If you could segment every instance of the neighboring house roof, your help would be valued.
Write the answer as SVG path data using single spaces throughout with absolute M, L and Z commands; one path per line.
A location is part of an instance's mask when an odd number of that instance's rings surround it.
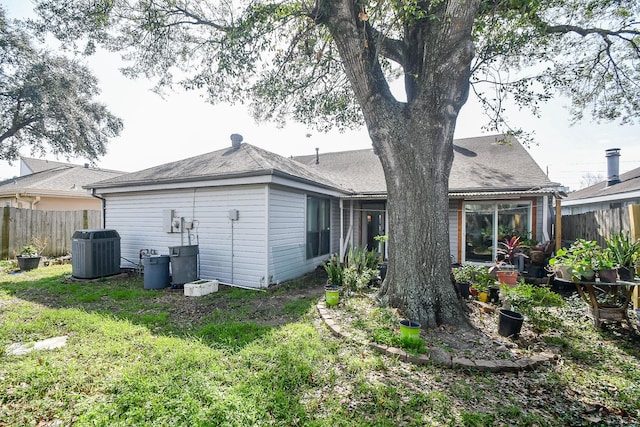
M 65 163 L 56 161 L 52 161 L 44 159 L 37 159 L 33 158 L 21 157 L 20 160 L 20 176 L 24 176 L 30 174 L 40 172 L 51 169 L 62 167 L 73 166 L 68 163 Z
M 92 183 L 88 188 L 106 188 L 136 186 L 155 184 L 166 184 L 258 176 L 273 175 L 282 177 L 340 191 L 346 191 L 340 185 L 329 178 L 293 160 L 243 142 L 238 148 L 229 147 L 212 152 L 123 175 L 99 182 Z
M 464 194 L 474 193 L 499 192 L 505 194 L 515 191 L 536 192 L 543 189 L 547 190 L 557 187 L 558 183 L 551 182 L 527 151 L 514 137 L 502 135 L 494 135 L 454 140 L 454 157 L 449 180 L 449 190 L 452 195 L 459 193 Z M 386 193 L 386 186 L 382 165 L 372 149 L 319 154 L 316 161 L 316 155 L 294 157 L 298 161 L 325 173 L 344 186 L 350 188 L 357 193 L 374 194 Z
M 153 185 L 162 185 L 264 175 L 276 175 L 336 190 L 353 197 L 363 196 L 382 197 L 386 194 L 386 185 L 383 170 L 379 159 L 371 149 L 366 149 L 287 158 L 243 142 L 238 148 L 230 147 L 209 153 L 92 183 L 86 187 L 98 189 Z M 536 193 L 544 189 L 547 193 L 560 184 L 551 182 L 522 145 L 515 138 L 499 135 L 454 140 L 454 159 L 450 177 L 450 194 L 499 192 L 503 195 L 512 192 L 523 192 Z
M 93 168 L 69 164 L 62 164 L 54 167 L 46 169 L 23 176 L 9 179 L 0 182 L 0 196 L 13 196 L 17 194 L 42 195 L 74 197 L 83 197 L 87 195 L 87 191 L 83 187 L 89 183 L 114 177 L 122 174 L 122 172 Z
M 637 168 L 620 175 L 620 182 L 616 184 L 607 187 L 607 180 L 598 183 L 588 187 L 569 193 L 567 198 L 563 199 L 562 204 L 567 206 L 585 203 L 603 201 L 619 200 L 636 197 L 640 197 L 640 168 Z

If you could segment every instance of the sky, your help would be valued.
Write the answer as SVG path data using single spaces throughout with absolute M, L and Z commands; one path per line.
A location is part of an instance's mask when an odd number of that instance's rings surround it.
M 321 153 L 368 148 L 372 145 L 365 128 L 343 133 L 335 131 L 324 134 L 291 121 L 283 129 L 269 123 L 257 124 L 249 114 L 246 106 L 210 105 L 195 92 L 172 92 L 162 98 L 151 91 L 154 83 L 144 80 L 132 80 L 121 75 L 117 67 L 121 62 L 116 54 L 100 52 L 98 56 L 87 60 L 87 64 L 98 78 L 102 92 L 98 100 L 107 105 L 110 111 L 124 120 L 124 131 L 108 144 L 108 153 L 97 161 L 96 167 L 127 172 L 131 172 L 221 149 L 231 145 L 230 134 L 240 133 L 246 142 L 284 156 L 314 154 L 317 146 Z M 606 176 L 605 150 L 609 148 L 621 148 L 620 173 L 640 167 L 640 125 L 598 124 L 587 119 L 571 127 L 566 100 L 558 98 L 543 106 L 541 117 L 537 118 L 527 111 L 508 109 L 506 115 L 514 125 L 534 134 L 536 144 L 529 148 L 530 154 L 551 180 L 574 190 L 581 188 L 583 179 L 588 174 Z M 488 134 L 482 128 L 486 121 L 477 102 L 471 98 L 462 109 L 458 119 L 455 138 L 473 137 Z M 30 0 L 0 0 L 10 18 L 23 18 L 32 15 Z M 0 179 L 19 176 L 19 162 L 9 163 L 0 160 Z M 86 159 L 70 158 L 70 163 L 85 164 Z M 50 155 L 44 158 L 63 162 L 68 160 Z M 22 148 L 21 155 L 31 157 L 29 148 Z

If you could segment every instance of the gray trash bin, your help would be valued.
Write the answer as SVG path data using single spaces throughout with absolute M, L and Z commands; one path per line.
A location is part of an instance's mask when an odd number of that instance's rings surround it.
M 144 281 L 144 289 L 161 289 L 169 286 L 169 267 L 170 257 L 167 255 L 153 255 L 155 256 L 142 257 Z
M 171 262 L 172 281 L 171 282 L 172 286 L 180 286 L 198 279 L 197 259 L 199 251 L 198 245 L 189 245 L 185 246 L 181 246 L 169 247 Z

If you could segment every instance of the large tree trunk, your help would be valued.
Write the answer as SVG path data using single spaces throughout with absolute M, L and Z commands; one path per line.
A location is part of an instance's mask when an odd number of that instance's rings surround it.
M 376 152 L 382 163 L 387 183 L 389 225 L 389 268 L 379 296 L 382 302 L 399 309 L 408 317 L 420 321 L 424 327 L 431 328 L 444 324 L 458 326 L 469 325 L 450 278 L 451 268 L 449 244 L 448 197 L 448 180 L 453 158 L 453 137 L 457 116 L 468 95 L 470 66 L 474 51 L 471 35 L 473 21 L 478 9 L 479 0 L 444 0 L 429 9 L 435 18 L 430 17 L 413 26 L 406 26 L 404 41 L 386 43 L 383 49 L 395 50 L 392 54 L 405 69 L 407 103 L 398 102 L 391 94 L 378 60 L 380 39 L 359 16 L 362 8 L 350 0 L 332 0 L 322 22 L 328 26 L 336 43 L 348 77 L 361 107 Z
M 428 329 L 444 324 L 459 326 L 466 325 L 466 319 L 450 278 L 451 269 L 449 240 L 448 197 L 448 179 L 453 156 L 451 132 L 444 132 L 440 122 L 435 127 L 430 117 L 426 116 L 409 120 L 405 129 L 386 141 L 379 143 L 389 148 L 378 151 L 385 169 L 388 198 L 389 232 L 389 269 L 379 295 L 382 302 L 399 309 L 408 317 L 418 320 Z

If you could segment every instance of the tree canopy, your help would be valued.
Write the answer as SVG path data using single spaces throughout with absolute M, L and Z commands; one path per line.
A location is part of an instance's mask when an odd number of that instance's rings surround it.
M 92 52 L 97 44 L 114 51 L 120 51 L 129 62 L 124 71 L 127 75 L 155 78 L 159 87 L 178 83 L 188 89 L 205 88 L 211 102 L 250 103 L 256 119 L 282 121 L 293 119 L 322 129 L 362 123 L 361 110 L 344 71 L 344 64 L 327 24 L 327 13 L 333 1 L 213 1 L 159 0 L 131 1 L 111 0 L 66 2 L 59 0 L 40 0 L 38 9 L 45 18 L 41 29 L 53 31 L 62 41 L 79 43 L 85 52 Z M 470 82 L 487 109 L 492 126 L 500 126 L 504 112 L 503 101 L 510 96 L 520 106 L 537 111 L 538 104 L 559 92 L 571 98 L 575 119 L 581 119 L 587 110 L 597 120 L 636 121 L 640 104 L 639 7 L 636 1 L 584 0 L 487 0 L 461 4 L 474 8 L 472 34 L 474 46 Z M 404 101 L 411 101 L 417 82 L 415 78 L 424 66 L 424 57 L 434 39 L 424 39 L 428 26 L 444 18 L 450 1 L 408 1 L 383 2 L 348 1 L 358 24 L 365 30 L 361 46 L 372 53 L 384 73 L 384 83 L 401 77 L 405 82 Z
M 389 222 L 389 269 L 380 293 L 380 301 L 395 306 L 427 327 L 460 324 L 462 309 L 450 281 L 448 203 L 448 180 L 453 158 L 453 137 L 457 118 L 472 89 L 481 98 L 489 115 L 489 127 L 504 129 L 504 100 L 509 98 L 536 113 L 538 104 L 560 91 L 571 99 L 576 120 L 587 110 L 597 120 L 636 121 L 640 104 L 640 5 L 634 0 L 393 0 L 376 2 L 363 0 L 231 0 L 227 1 L 151 0 L 37 0 L 41 31 L 51 31 L 69 47 L 91 54 L 98 45 L 121 53 L 128 63 L 125 74 L 154 78 L 159 88 L 177 84 L 189 89 L 206 89 L 210 102 L 248 103 L 257 119 L 283 122 L 290 118 L 321 129 L 365 123 L 385 173 Z M 403 83 L 403 91 L 391 90 L 393 80 Z
M 93 161 L 105 153 L 109 138 L 117 136 L 123 128 L 122 121 L 107 110 L 106 106 L 93 100 L 100 92 L 97 80 L 87 67 L 74 60 L 39 49 L 34 44 L 24 25 L 6 20 L 4 10 L 0 8 L 0 159 L 12 161 L 18 159 L 21 147 L 30 147 L 32 153 L 46 154 L 47 150 L 57 155 L 81 156 Z

